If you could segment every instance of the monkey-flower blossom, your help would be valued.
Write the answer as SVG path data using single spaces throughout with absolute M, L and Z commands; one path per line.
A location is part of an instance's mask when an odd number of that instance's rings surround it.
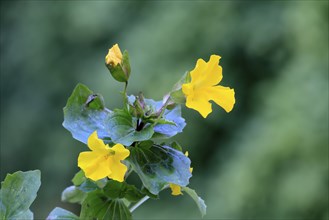
M 89 136 L 87 144 L 91 151 L 81 152 L 78 158 L 78 165 L 84 172 L 86 177 L 96 181 L 103 178 L 108 177 L 119 182 L 123 182 L 125 174 L 127 170 L 127 166 L 120 162 L 128 157 L 130 153 L 122 144 L 116 144 L 111 148 L 107 145 L 105 145 L 103 141 L 98 138 L 96 130 Z
M 212 105 L 209 101 L 211 100 L 220 106 L 227 112 L 231 111 L 235 103 L 235 97 L 234 89 L 217 85 L 223 78 L 222 73 L 222 67 L 218 64 L 221 57 L 217 55 L 211 55 L 210 59 L 207 63 L 202 59 L 198 59 L 195 67 L 190 73 L 191 81 L 188 83 L 182 85 L 182 90 L 186 98 L 186 106 L 193 109 L 197 111 L 205 118 L 212 112 Z

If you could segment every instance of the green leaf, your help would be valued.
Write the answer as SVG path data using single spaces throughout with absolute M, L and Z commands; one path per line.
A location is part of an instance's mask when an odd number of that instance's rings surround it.
M 154 133 L 155 131 L 153 138 L 169 138 L 174 136 L 178 133 L 182 132 L 182 131 L 186 125 L 185 120 L 185 119 L 181 117 L 181 108 L 179 104 L 172 109 L 166 109 L 162 117 L 164 117 L 159 121 L 164 122 L 168 122 L 166 123 L 161 123 L 154 126 Z M 150 107 L 154 110 L 152 111 L 158 112 L 161 108 L 163 104 L 161 100 L 156 102 L 154 100 L 150 99 L 145 99 L 146 104 L 152 106 Z
M 129 60 L 129 55 L 127 50 L 125 50 L 123 54 L 122 61 L 122 67 L 124 72 L 125 72 L 127 80 L 126 78 L 126 81 L 128 81 L 130 75 L 131 69 L 130 63 Z
M 172 91 L 176 91 L 181 89 L 183 84 L 189 83 L 191 80 L 190 72 L 188 71 L 187 70 L 184 74 L 174 86 L 172 90 Z
M 39 170 L 25 172 L 19 171 L 12 174 L 8 174 L 5 179 L 1 184 L 0 197 L 0 219 L 33 219 L 33 213 L 28 209 L 37 196 L 37 192 L 41 184 L 40 176 L 41 175 Z
M 136 202 L 143 198 L 146 194 L 144 194 L 134 186 L 132 185 L 128 185 L 125 191 L 125 194 L 124 199 L 125 197 L 128 201 L 132 202 Z
M 124 198 L 125 191 L 125 187 L 124 183 L 119 182 L 114 180 L 110 180 L 106 185 L 103 190 L 104 190 L 104 194 L 112 199 L 120 198 Z
M 100 94 L 94 94 L 88 87 L 82 84 L 78 84 L 69 98 L 66 105 L 63 110 L 64 110 L 64 119 L 63 126 L 72 133 L 72 136 L 76 139 L 84 143 L 87 143 L 88 138 L 96 129 L 99 138 L 104 139 L 110 137 L 105 127 L 105 119 L 107 118 L 110 111 L 105 108 L 103 98 Z
M 154 127 L 154 131 L 159 134 L 155 137 L 158 138 L 169 138 L 174 136 L 178 133 L 182 132 L 185 126 L 186 126 L 185 119 L 181 117 L 181 107 L 182 106 L 178 105 L 177 106 L 170 110 L 165 110 L 164 114 L 163 118 L 164 117 L 166 121 L 170 121 L 174 123 L 175 124 L 159 124 Z
M 79 217 L 72 213 L 64 209 L 57 207 L 54 209 L 53 209 L 46 219 L 47 220 L 79 220 Z
M 61 198 L 62 201 L 72 203 L 80 203 L 84 200 L 86 196 L 86 192 L 83 192 L 83 191 L 78 188 L 80 187 L 73 186 L 69 186 L 71 187 L 67 187 L 62 193 Z
M 89 192 L 99 189 L 99 185 L 98 187 L 97 182 L 95 182 L 89 179 L 86 179 L 79 187 L 80 190 L 84 192 Z
M 72 183 L 76 186 L 78 186 L 82 184 L 86 179 L 84 172 L 81 170 L 80 171 L 76 173 L 72 180 Z
M 14 219 L 12 220 L 22 219 L 26 220 L 29 219 L 33 219 L 34 216 L 33 213 L 29 210 L 22 212 L 17 215 L 14 216 L 7 219 Z
M 173 148 L 181 152 L 182 152 L 182 148 L 180 144 L 178 142 L 174 141 L 169 144 L 168 145 Z
M 128 220 L 133 219 L 129 210 L 122 200 L 118 199 L 113 199 L 115 200 L 110 199 L 106 196 L 100 191 L 96 191 L 89 193 L 87 197 L 82 204 L 82 206 L 80 216 L 81 219 L 103 219 Z
M 186 98 L 184 94 L 181 89 L 174 91 L 170 93 L 170 96 L 173 101 L 178 104 L 185 104 L 186 100 Z
M 118 143 L 122 144 L 126 146 L 130 146 L 133 142 L 139 141 L 143 141 L 147 140 L 151 138 L 154 132 L 152 126 L 148 125 L 145 126 L 142 130 L 138 131 L 137 128 L 137 118 L 131 116 L 126 110 L 117 109 L 112 112 L 111 112 L 109 117 L 106 123 L 107 123 L 107 128 L 109 132 L 110 130 L 110 137 L 114 143 Z
M 141 148 L 149 149 L 150 148 L 153 146 L 154 142 L 150 140 L 145 141 L 139 142 L 138 147 Z
M 138 201 L 146 195 L 144 194 L 133 185 L 130 185 L 125 182 L 119 182 L 112 180 L 104 189 L 104 193 L 113 199 L 118 198 L 124 198 L 131 202 L 136 202 Z
M 132 185 L 130 185 L 125 182 L 119 182 L 114 180 L 110 180 L 104 188 L 104 194 L 112 199 L 122 198 L 126 198 L 128 201 L 132 202 L 136 202 L 138 201 L 146 195 L 144 194 L 134 186 Z
M 131 147 L 129 160 L 134 170 L 140 177 L 145 187 L 153 194 L 157 195 L 167 184 L 172 183 L 182 186 L 186 186 L 189 182 L 189 178 L 192 176 L 189 170 L 191 162 L 189 158 L 184 155 L 183 153 L 172 148 L 167 146 L 153 145 L 152 147 L 148 148 Z
M 195 190 L 192 189 L 188 187 L 181 187 L 181 189 L 187 193 L 196 203 L 198 207 L 202 217 L 205 215 L 206 215 L 206 209 L 207 207 L 203 199 L 200 198 L 195 191 Z
M 83 192 L 87 193 L 95 190 L 103 188 L 106 184 L 108 180 L 105 178 L 95 181 L 92 180 L 85 177 L 84 173 L 82 170 L 75 174 L 75 175 L 73 179 L 72 180 L 73 183 L 76 188 Z

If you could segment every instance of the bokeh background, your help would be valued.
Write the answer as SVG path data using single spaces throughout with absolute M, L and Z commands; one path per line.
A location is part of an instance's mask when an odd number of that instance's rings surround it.
M 197 112 L 184 108 L 183 113 L 188 125 L 177 138 L 190 154 L 194 169 L 190 184 L 208 204 L 208 213 L 205 218 L 214 219 L 328 219 L 328 5 L 327 1 L 124 1 L 1 1 L 1 182 L 6 174 L 21 170 L 40 169 L 42 173 L 42 185 L 32 209 L 37 219 L 44 219 L 54 207 L 59 206 L 79 214 L 79 206 L 60 202 L 60 195 L 63 189 L 71 184 L 70 180 L 77 171 L 77 155 L 87 147 L 72 138 L 62 126 L 63 117 L 62 109 L 76 84 L 81 81 L 94 91 L 104 95 L 108 108 L 122 107 L 120 92 L 122 86 L 111 78 L 104 64 L 104 58 L 109 47 L 116 43 L 130 52 L 132 72 L 128 93 L 143 91 L 146 97 L 158 100 L 166 93 L 185 71 L 193 69 L 197 58 L 208 60 L 211 54 L 220 54 L 224 77 L 222 85 L 233 87 L 236 92 L 236 106 L 229 115 L 216 105 L 208 119 L 203 119 Z M 161 193 L 161 200 L 147 202 L 133 213 L 136 219 L 200 219 L 195 203 L 188 196 L 172 197 L 169 190 Z

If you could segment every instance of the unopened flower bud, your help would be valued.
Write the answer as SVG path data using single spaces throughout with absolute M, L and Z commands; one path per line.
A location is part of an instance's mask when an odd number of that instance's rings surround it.
M 120 82 L 127 82 L 129 78 L 130 74 L 130 69 L 129 56 L 127 51 L 126 51 L 122 54 L 118 44 L 116 44 L 111 48 L 110 48 L 108 53 L 105 58 L 105 61 L 106 65 L 114 79 Z

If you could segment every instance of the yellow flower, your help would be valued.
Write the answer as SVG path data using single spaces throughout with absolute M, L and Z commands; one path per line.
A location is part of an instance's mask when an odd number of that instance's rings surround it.
M 171 189 L 172 193 L 171 194 L 175 196 L 182 195 L 181 188 L 179 185 L 174 184 L 170 183 L 169 185 Z
M 121 161 L 128 157 L 130 153 L 122 144 L 116 144 L 111 148 L 107 145 L 105 145 L 103 141 L 98 138 L 96 130 L 89 136 L 87 144 L 91 151 L 81 152 L 78 158 L 78 165 L 84 172 L 87 178 L 89 178 L 95 181 L 107 177 L 120 182 L 123 182 L 124 178 L 127 168 Z
M 116 66 L 119 64 L 121 64 L 122 58 L 122 54 L 120 49 L 118 45 L 119 44 L 116 44 L 110 48 L 108 53 L 105 58 L 105 61 L 107 65 L 111 65 L 115 67 Z
M 222 72 L 222 67 L 218 65 L 219 61 L 221 57 L 217 55 L 211 55 L 209 62 L 206 62 L 202 59 L 198 59 L 195 67 L 190 73 L 191 78 L 191 82 L 182 85 L 182 90 L 186 98 L 186 106 L 193 109 L 197 111 L 205 118 L 206 118 L 208 114 L 212 112 L 212 105 L 209 101 L 211 100 L 220 106 L 227 112 L 231 111 L 235 103 L 234 90 L 224 86 L 216 85 L 223 79 Z
M 170 183 L 169 186 L 170 187 L 172 192 L 171 194 L 175 196 L 182 195 L 184 194 L 181 191 L 181 186 L 180 186 L 176 184 Z M 190 173 L 194 172 L 193 171 L 193 169 L 191 166 L 189 169 Z M 185 153 L 186 158 L 187 157 L 188 157 L 189 154 L 187 150 Z

